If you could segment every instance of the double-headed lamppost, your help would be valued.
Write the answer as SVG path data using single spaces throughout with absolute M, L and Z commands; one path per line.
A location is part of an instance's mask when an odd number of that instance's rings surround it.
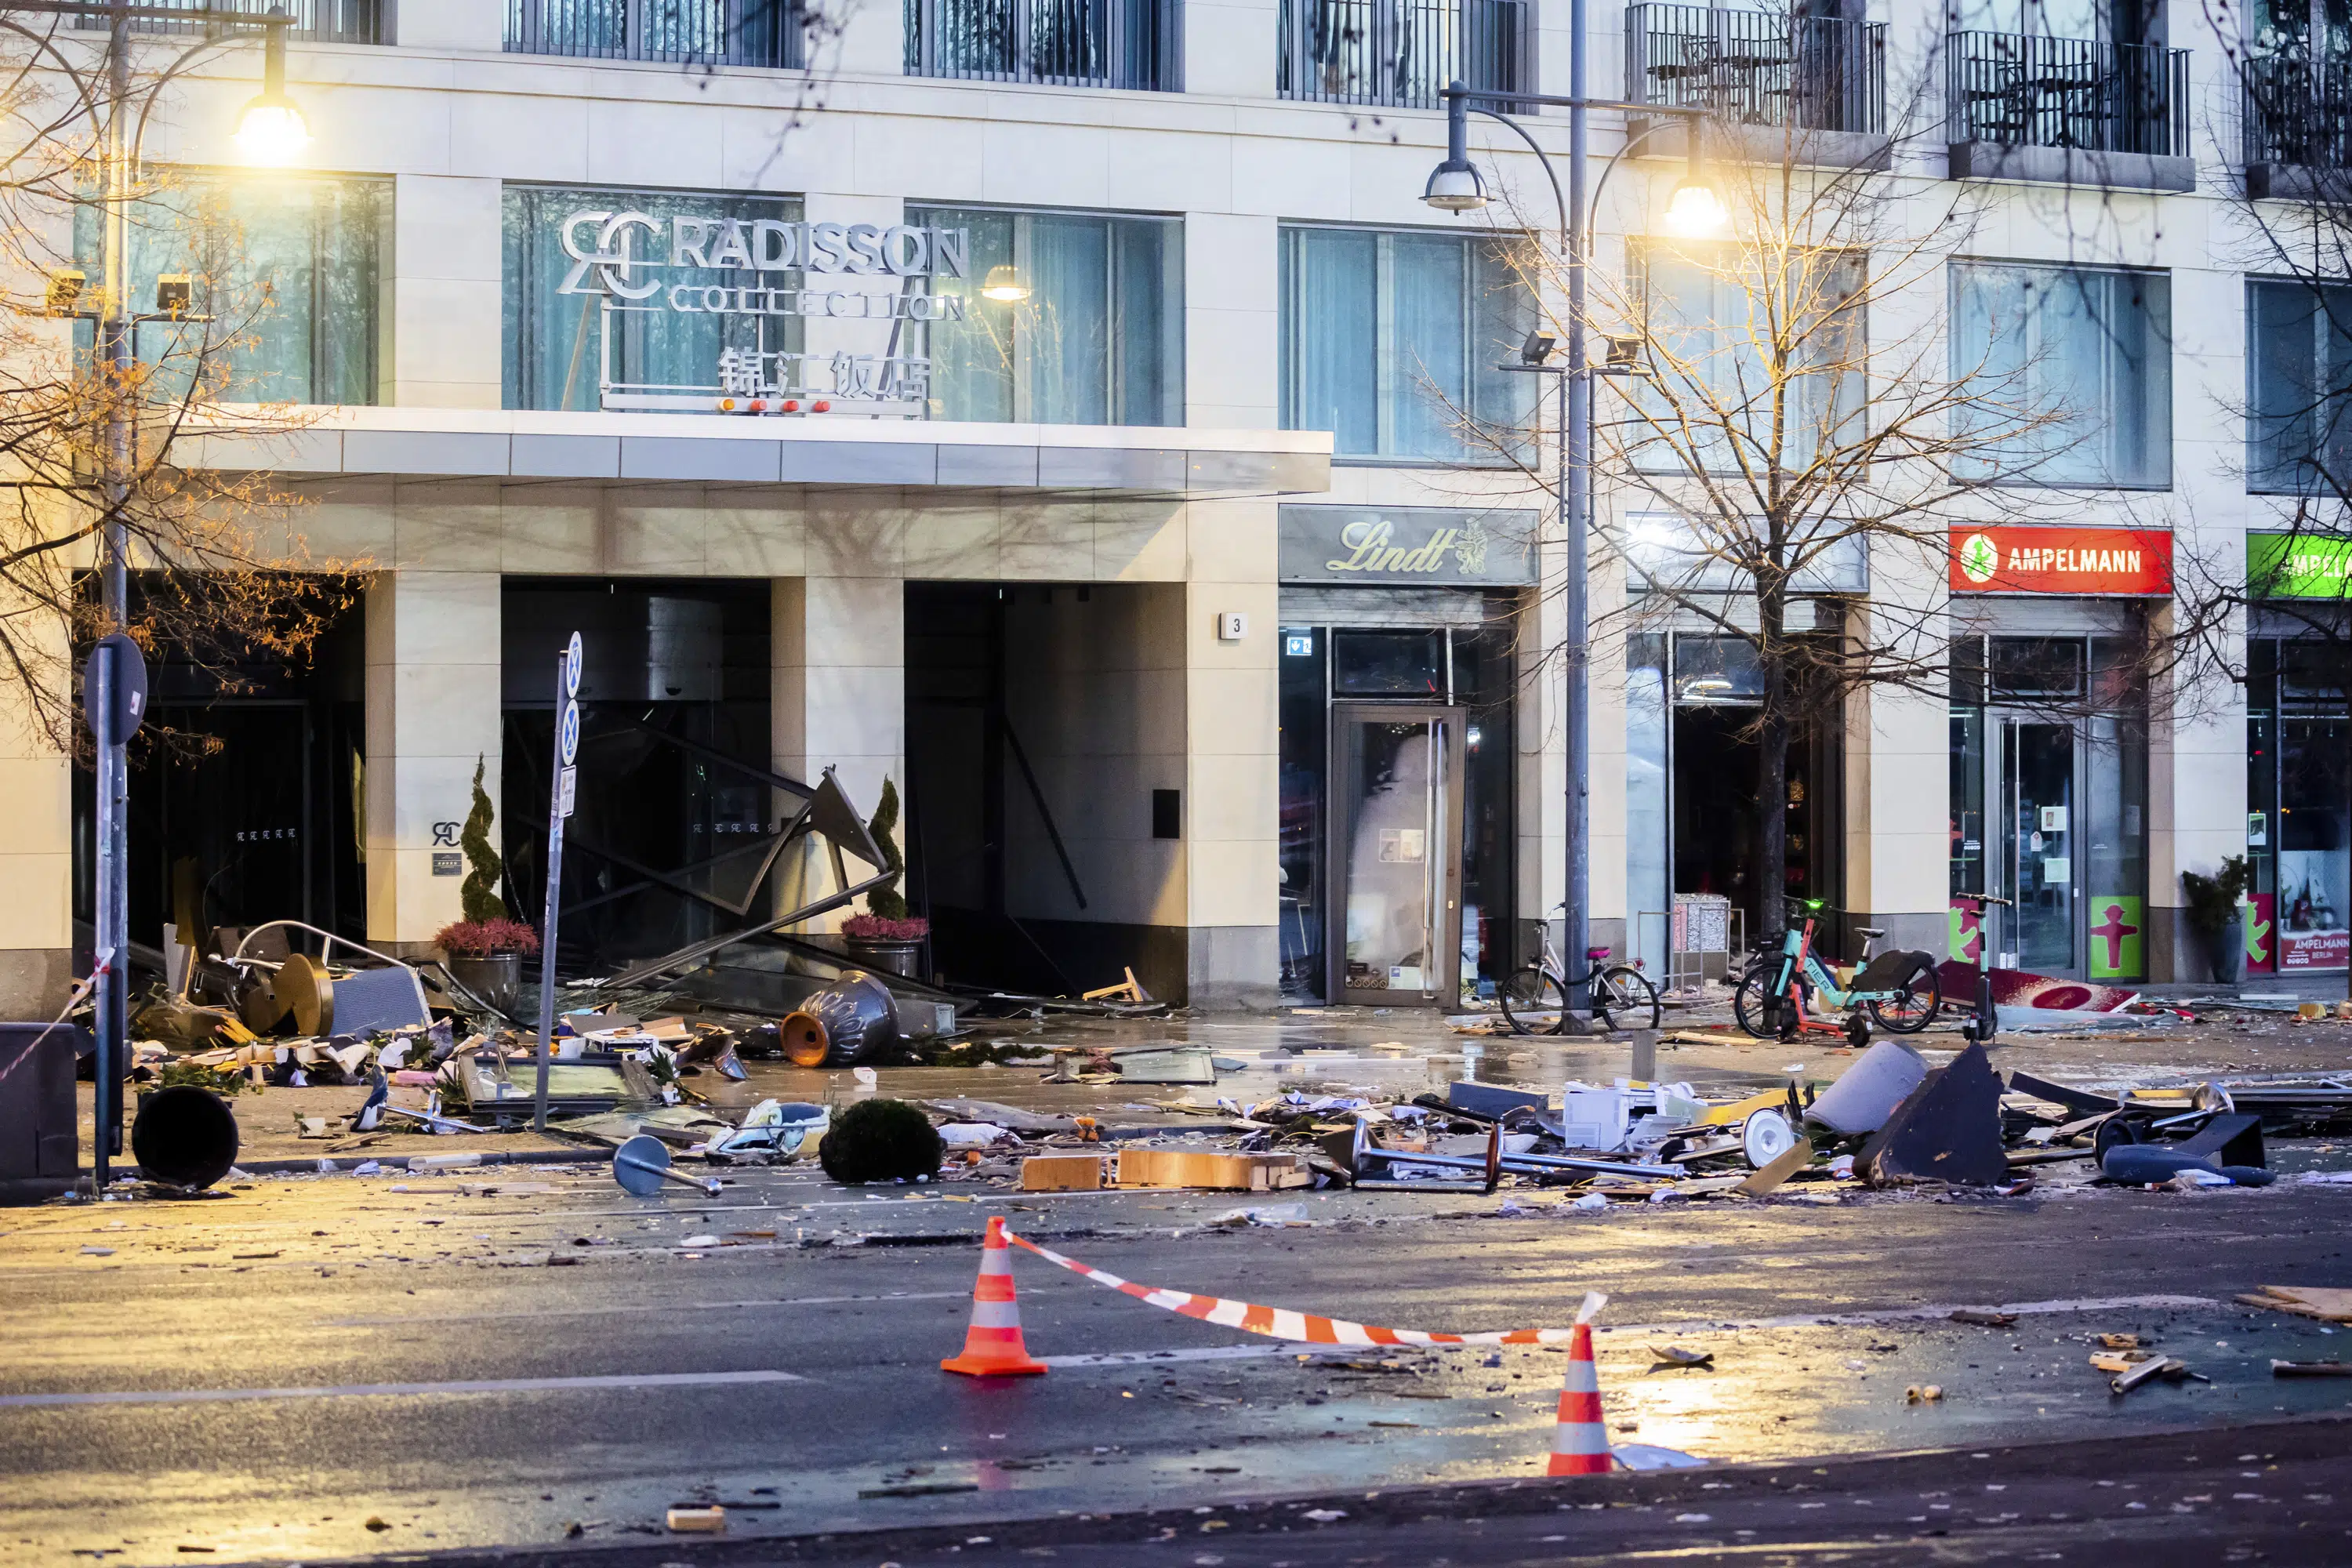
M 1556 488 L 1567 559 L 1563 598 L 1566 687 L 1566 887 L 1561 948 L 1569 1008 L 1589 1005 L 1589 988 L 1576 978 L 1590 972 L 1589 725 L 1587 556 L 1591 507 L 1591 374 L 1587 347 L 1586 289 L 1592 215 L 1600 190 L 1617 161 L 1660 125 L 1630 139 L 1609 159 L 1591 196 L 1587 197 L 1588 111 L 1598 107 L 1685 124 L 1689 167 L 1672 195 L 1665 219 L 1670 233 L 1698 238 L 1726 226 L 1725 205 L 1705 174 L 1701 135 L 1704 110 L 1591 100 L 1586 96 L 1586 0 L 1571 0 L 1570 94 L 1559 97 L 1472 89 L 1455 79 L 1443 92 L 1448 113 L 1448 156 L 1430 175 L 1423 199 L 1433 207 L 1457 214 L 1484 208 L 1489 200 L 1485 182 L 1467 154 L 1467 116 L 1475 111 L 1500 121 L 1520 136 L 1544 169 L 1559 205 L 1566 284 L 1566 364 L 1560 368 L 1561 426 Z M 1570 183 L 1564 195 L 1550 159 L 1528 131 L 1503 110 L 1531 104 L 1570 110 Z M 1550 370 L 1549 340 L 1532 336 L 1517 369 Z M 1633 371 L 1613 358 L 1601 374 Z
M 261 29 L 265 41 L 264 90 L 244 107 L 233 141 L 247 163 L 276 166 L 293 162 L 309 143 L 308 124 L 284 90 L 285 35 L 294 19 L 278 5 L 264 13 L 224 7 L 138 4 L 117 0 L 0 0 L 0 27 L 32 38 L 42 54 L 67 75 L 92 119 L 101 157 L 100 294 L 88 308 L 78 308 L 82 276 L 69 268 L 50 275 L 48 313 L 91 321 L 94 330 L 92 373 L 103 379 L 107 410 L 100 489 L 105 513 L 99 540 L 104 634 L 122 633 L 128 626 L 128 500 L 136 462 L 136 432 L 129 395 L 136 360 L 135 328 L 144 321 L 189 320 L 193 303 L 184 279 L 164 279 L 152 313 L 129 310 L 131 217 L 145 112 L 132 102 L 132 54 L 138 22 L 204 26 L 207 35 L 159 71 L 149 90 L 158 90 L 227 36 Z M 94 648 L 83 696 L 97 742 L 93 983 L 96 988 L 97 1102 L 92 1172 L 100 1193 L 108 1183 L 110 1157 L 122 1152 L 121 1090 L 128 1019 L 127 736 L 115 695 L 131 673 L 121 666 L 123 643 L 119 639 Z M 66 18 L 85 28 L 103 20 L 107 29 L 104 87 L 82 80 L 51 37 L 18 24 L 19 16 Z

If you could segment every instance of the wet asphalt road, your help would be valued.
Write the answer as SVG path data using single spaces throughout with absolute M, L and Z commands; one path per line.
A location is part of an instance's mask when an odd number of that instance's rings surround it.
M 730 1538 L 1174 1506 L 1539 1474 L 1563 1359 L 1553 1351 L 1338 1352 L 1314 1356 L 1156 1310 L 1022 1254 L 1015 1267 L 1031 1350 L 1056 1363 L 1045 1378 L 980 1385 L 937 1370 L 959 1346 L 985 1214 L 1132 1279 L 1405 1327 L 1464 1330 L 1565 1324 L 1584 1289 L 1611 1291 L 1600 1369 L 1614 1436 L 1732 1461 L 2133 1434 L 2346 1410 L 2352 1383 L 2273 1380 L 2269 1361 L 2336 1359 L 2352 1333 L 2231 1303 L 2259 1283 L 2352 1284 L 2352 1188 L 2283 1185 L 2264 1192 L 1668 1206 L 1504 1218 L 1479 1196 L 1295 1194 L 1312 1226 L 1223 1230 L 1206 1224 L 1239 1200 L 1210 1194 L 859 1198 L 797 1172 L 746 1173 L 720 1202 L 625 1200 L 601 1173 L 550 1171 L 489 1183 L 437 1176 L 265 1181 L 211 1202 L 0 1213 L 0 1553 L 11 1561 L 289 1560 L 473 1547 L 660 1542 L 668 1504 L 712 1499 L 730 1504 Z M 2138 1331 L 2215 1381 L 2113 1397 L 2084 1360 L 2094 1332 Z M 1669 1342 L 1716 1352 L 1717 1371 L 1651 1373 L 1647 1346 Z M 1948 1321 L 1955 1305 L 2021 1308 L 2001 1331 Z M 1906 1388 L 1931 1382 L 1945 1397 L 1912 1405 Z

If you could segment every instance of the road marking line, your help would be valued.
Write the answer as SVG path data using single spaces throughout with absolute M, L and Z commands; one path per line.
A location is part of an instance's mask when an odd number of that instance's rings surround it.
M 626 1388 L 724 1385 L 804 1382 L 805 1378 L 776 1369 L 730 1372 L 635 1374 L 342 1385 L 301 1388 L 82 1392 L 0 1395 L 0 1409 L 104 1405 L 157 1405 L 364 1396 L 500 1394 Z
M 971 1299 L 971 1290 L 942 1291 L 787 1299 L 766 1299 L 698 1302 L 665 1302 L 565 1307 L 450 1314 L 439 1313 L 319 1321 L 312 1327 L 330 1329 L 384 1326 L 406 1327 L 419 1324 L 658 1312 L 667 1314 L 723 1310 L 850 1304 L 890 1304 L 898 1302 Z

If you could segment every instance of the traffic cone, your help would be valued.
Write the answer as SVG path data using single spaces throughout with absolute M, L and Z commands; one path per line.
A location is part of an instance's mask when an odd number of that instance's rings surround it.
M 1009 1250 L 1001 1217 L 992 1216 L 987 1225 L 971 1317 L 962 1353 L 940 1363 L 946 1371 L 977 1376 L 1042 1374 L 1049 1369 L 1027 1353 L 1020 1324 Z
M 1590 1323 L 1608 1298 L 1598 1292 L 1588 1292 L 1575 1321 L 1568 1369 L 1559 1399 L 1548 1474 L 1554 1477 L 1608 1473 L 1613 1465 L 1601 1407 Z

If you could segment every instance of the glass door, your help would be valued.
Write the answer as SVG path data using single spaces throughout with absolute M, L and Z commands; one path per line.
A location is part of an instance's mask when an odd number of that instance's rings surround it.
M 2013 906 L 2001 911 L 1999 966 L 2049 975 L 2074 975 L 2078 968 L 2075 731 L 2071 724 L 2002 719 L 1999 788 L 2002 812 L 2000 863 Z
M 1335 1002 L 1376 1005 L 1452 1005 L 1458 994 L 1461 943 L 1461 859 L 1465 729 L 1461 709 L 1335 704 L 1330 792 L 1332 837 L 1327 863 L 1339 884 L 1331 889 L 1326 945 L 1331 960 L 1328 994 Z

